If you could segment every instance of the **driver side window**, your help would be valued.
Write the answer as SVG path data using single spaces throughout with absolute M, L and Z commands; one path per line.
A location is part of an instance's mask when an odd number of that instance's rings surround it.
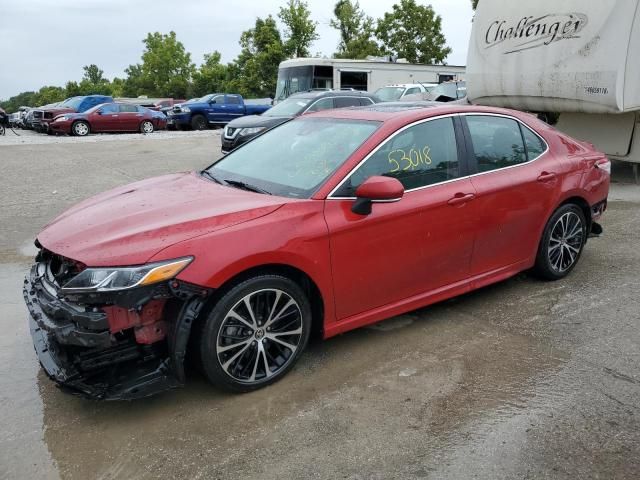
M 404 186 L 406 191 L 458 178 L 460 174 L 458 154 L 453 119 L 449 117 L 424 122 L 406 129 L 388 140 L 363 164 L 351 174 L 349 178 L 335 194 L 339 197 L 355 197 L 355 191 L 359 185 L 371 176 L 387 176 L 397 178 Z

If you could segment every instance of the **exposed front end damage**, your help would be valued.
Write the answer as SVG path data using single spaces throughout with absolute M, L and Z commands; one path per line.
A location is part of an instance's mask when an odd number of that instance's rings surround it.
M 64 389 L 92 398 L 110 400 L 129 400 L 148 396 L 185 384 L 184 361 L 191 326 L 211 291 L 176 279 L 152 285 L 112 292 L 61 293 L 61 286 L 84 269 L 84 265 L 42 249 L 24 282 L 23 294 L 30 313 L 30 330 L 38 358 L 47 375 Z

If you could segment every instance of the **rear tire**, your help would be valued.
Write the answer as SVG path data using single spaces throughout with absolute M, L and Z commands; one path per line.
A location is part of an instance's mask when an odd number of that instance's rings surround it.
M 311 328 L 311 304 L 303 291 L 294 281 L 282 276 L 265 274 L 248 279 L 234 286 L 218 300 L 201 326 L 199 351 L 202 368 L 208 380 L 216 386 L 234 392 L 248 392 L 271 384 L 282 378 L 295 364 L 307 344 Z
M 558 280 L 567 276 L 573 269 L 579 260 L 587 237 L 587 223 L 582 209 L 574 204 L 566 204 L 557 209 L 550 218 L 545 227 L 538 249 L 534 271 L 540 277 L 549 280 Z
M 207 129 L 208 126 L 206 118 L 202 115 L 194 115 L 192 118 L 191 122 L 191 126 L 193 130 L 203 130 Z
M 84 121 L 77 121 L 71 126 L 71 131 L 74 136 L 87 136 L 90 132 L 90 127 L 88 123 Z

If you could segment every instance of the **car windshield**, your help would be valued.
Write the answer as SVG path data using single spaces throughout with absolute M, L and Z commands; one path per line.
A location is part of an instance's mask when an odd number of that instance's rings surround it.
M 268 110 L 262 116 L 281 117 L 287 117 L 294 116 L 301 112 L 304 108 L 308 106 L 312 100 L 312 98 L 306 98 L 289 98 L 279 103 Z
M 227 155 L 210 167 L 205 172 L 222 183 L 226 181 L 239 182 L 275 195 L 296 198 L 309 198 L 318 187 L 379 127 L 380 123 L 371 121 L 329 118 L 311 118 L 296 119 L 271 130 Z
M 76 110 L 80 105 L 83 99 L 83 97 L 73 97 L 66 100 L 60 104 L 61 107 L 65 107 L 70 108 Z
M 400 99 L 405 90 L 405 87 L 382 87 L 375 92 L 375 95 L 379 97 L 383 101 L 394 101 Z

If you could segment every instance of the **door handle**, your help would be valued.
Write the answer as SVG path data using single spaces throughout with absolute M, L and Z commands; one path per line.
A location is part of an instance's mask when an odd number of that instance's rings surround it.
M 548 182 L 553 180 L 556 178 L 556 174 L 551 172 L 548 172 L 544 171 L 538 176 L 537 180 L 540 182 Z
M 466 194 L 462 193 L 457 193 L 454 197 L 450 199 L 447 203 L 452 206 L 457 206 L 462 205 L 470 201 L 472 201 L 475 197 L 475 195 L 470 193 Z

